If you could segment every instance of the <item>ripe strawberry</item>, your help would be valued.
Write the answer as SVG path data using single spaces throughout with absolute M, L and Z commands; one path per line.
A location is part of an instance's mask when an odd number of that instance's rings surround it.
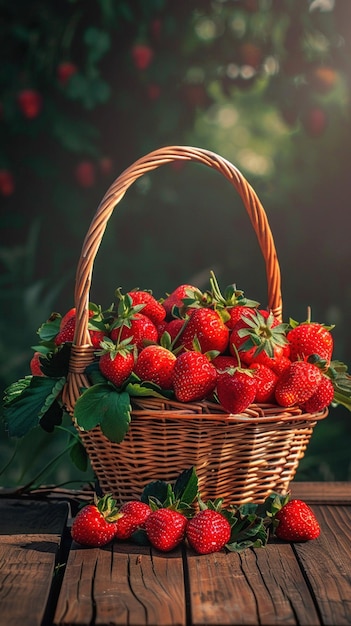
M 256 395 L 257 385 L 257 381 L 251 370 L 238 367 L 233 370 L 229 370 L 220 374 L 219 372 L 216 389 L 219 402 L 227 413 L 234 414 L 241 413 L 247 409 L 249 405 L 253 403 Z
M 141 313 L 134 313 L 128 321 L 117 321 L 118 325 L 110 330 L 110 338 L 114 341 L 123 341 L 130 338 L 135 345 L 138 351 L 142 350 L 146 343 L 156 343 L 158 339 L 158 332 L 156 326 L 148 317 Z
M 227 327 L 231 330 L 233 330 L 236 324 L 241 321 L 243 317 L 250 316 L 255 310 L 253 307 L 241 305 L 237 305 L 232 307 L 227 307 L 227 310 L 230 316 L 230 317 L 226 322 Z
M 185 320 L 179 318 L 175 318 L 169 321 L 162 320 L 164 321 L 157 325 L 158 338 L 160 342 L 162 336 L 166 331 L 170 336 L 172 343 L 180 332 L 185 322 Z M 176 343 L 179 344 L 179 342 Z
M 286 325 L 279 322 L 273 315 L 273 314 L 261 309 L 256 311 L 252 309 L 249 315 L 242 317 L 240 321 L 235 325 L 230 335 L 229 342 L 229 347 L 231 354 L 235 354 L 237 349 L 239 351 L 241 362 L 248 365 L 255 361 L 266 365 L 270 367 L 282 357 L 289 355 L 289 345 L 286 336 Z
M 73 342 L 76 324 L 76 316 L 72 314 L 67 320 L 63 326 L 61 319 L 60 329 L 54 340 L 54 344 L 58 346 L 66 342 Z M 95 348 L 99 348 L 101 343 L 105 339 L 106 333 L 102 330 L 88 329 L 88 330 L 92 344 Z M 89 317 L 92 317 L 93 313 L 92 311 Z
M 287 338 L 290 344 L 290 358 L 294 361 L 301 359 L 307 359 L 310 355 L 317 354 L 321 359 L 325 359 L 328 363 L 332 360 L 333 347 L 334 343 L 330 328 L 318 323 L 307 321 L 293 327 L 287 334 Z
M 31 374 L 34 376 L 44 376 L 44 375 L 41 369 L 40 359 L 41 353 L 37 351 L 35 351 L 33 356 L 31 360 L 30 361 L 30 366 Z
M 19 92 L 17 99 L 19 107 L 24 116 L 29 119 L 33 119 L 37 117 L 40 113 L 42 109 L 43 103 L 42 97 L 40 93 L 34 89 L 24 89 Z
M 139 43 L 141 44 L 136 44 L 132 47 L 131 54 L 135 67 L 140 70 L 144 70 L 148 68 L 152 61 L 154 56 L 153 50 L 146 44 Z
M 203 509 L 187 522 L 186 537 L 189 543 L 198 554 L 208 554 L 222 550 L 230 538 L 231 532 L 231 527 L 229 522 L 220 512 L 210 509 Z
M 135 362 L 133 346 L 128 341 L 115 344 L 109 340 L 106 340 L 101 343 L 102 350 L 97 353 L 100 357 L 99 362 L 99 368 L 102 374 L 117 387 L 122 386 L 124 382 L 128 379 L 133 370 Z
M 163 302 L 163 307 L 165 308 L 167 317 L 170 318 L 172 317 L 172 311 L 175 306 L 178 309 L 183 309 L 184 305 L 184 299 L 190 298 L 195 300 L 195 295 L 197 295 L 200 299 L 202 295 L 200 290 L 196 287 L 190 284 L 182 284 L 175 289 L 167 296 Z
M 288 357 L 284 355 L 283 355 L 278 359 L 272 359 L 270 363 L 270 367 L 275 374 L 279 377 L 290 365 L 292 360 Z
M 288 541 L 305 541 L 315 539 L 320 535 L 320 526 L 314 514 L 309 506 L 302 500 L 295 499 L 289 501 L 276 513 L 275 518 L 279 523 L 274 532 L 278 538 Z
M 173 375 L 173 386 L 176 397 L 179 402 L 190 402 L 204 399 L 212 393 L 215 387 L 217 379 L 217 371 L 206 355 L 195 351 L 187 351 L 180 354 L 177 358 L 174 366 Z
M 227 355 L 223 355 L 222 354 L 215 356 L 211 361 L 211 362 L 215 367 L 218 371 L 222 371 L 228 369 L 237 367 L 239 365 L 239 361 L 237 357 L 235 356 Z
M 308 413 L 312 413 L 321 411 L 325 408 L 330 405 L 333 400 L 334 396 L 334 386 L 331 380 L 322 374 L 322 378 L 315 392 L 306 402 L 301 405 L 301 407 L 304 411 Z
M 145 522 L 145 528 L 147 536 L 151 544 L 156 548 L 164 552 L 167 552 L 173 549 L 184 539 L 187 523 L 187 519 L 181 512 L 168 508 L 161 508 L 152 512 L 147 518 Z
M 90 188 L 94 186 L 96 181 L 96 172 L 94 163 L 88 160 L 85 160 L 78 163 L 74 171 L 74 177 L 76 181 L 81 187 L 86 188 Z
M 306 361 L 294 361 L 283 373 L 278 380 L 275 391 L 275 399 L 279 405 L 286 407 L 303 404 L 314 394 L 322 378 L 322 374 L 319 368 L 315 365 Z
M 77 308 L 73 307 L 67 311 L 62 317 L 60 323 L 60 330 L 62 330 L 70 318 L 77 316 L 76 315 L 76 309 Z M 90 318 L 93 313 L 92 311 L 89 311 L 89 316 Z
M 93 504 L 86 505 L 77 515 L 72 523 L 71 533 L 73 540 L 83 545 L 95 547 L 99 547 L 107 544 L 114 538 L 116 530 L 116 523 L 121 514 L 117 510 L 115 501 L 109 494 L 100 499 L 95 496 Z
M 151 293 L 147 291 L 136 290 L 134 291 L 130 291 L 127 295 L 131 298 L 133 307 L 140 305 L 143 305 L 143 308 L 139 310 L 142 314 L 146 316 L 156 325 L 163 321 L 166 316 L 166 312 L 163 306 L 156 299 Z
M 71 77 L 72 76 L 77 73 L 78 69 L 76 65 L 71 62 L 67 61 L 60 63 L 57 68 L 57 76 L 59 83 L 63 86 L 65 86 L 68 82 Z
M 180 342 L 185 349 L 194 350 L 194 340 L 197 340 L 203 353 L 211 351 L 217 351 L 221 353 L 225 351 L 228 345 L 229 334 L 229 330 L 218 312 L 206 307 L 194 309 L 180 337 Z
M 255 398 L 254 402 L 261 403 L 269 403 L 274 401 L 274 395 L 275 389 L 278 379 L 277 374 L 270 368 L 261 363 L 252 363 L 249 367 L 253 372 L 255 378 L 257 382 L 257 386 Z
M 135 531 L 140 528 L 144 528 L 147 517 L 151 514 L 151 509 L 149 505 L 139 500 L 133 500 L 126 502 L 121 506 L 119 512 L 123 515 L 116 521 L 116 528 L 115 537 L 122 540 L 130 538 Z
M 13 194 L 15 189 L 15 184 L 13 175 L 11 171 L 7 169 L 0 169 L 0 191 L 1 195 L 5 196 L 9 196 Z
M 159 345 L 150 345 L 142 349 L 138 356 L 134 369 L 135 374 L 142 380 L 152 382 L 164 389 L 171 389 L 173 372 L 176 360 L 176 356 L 168 349 Z

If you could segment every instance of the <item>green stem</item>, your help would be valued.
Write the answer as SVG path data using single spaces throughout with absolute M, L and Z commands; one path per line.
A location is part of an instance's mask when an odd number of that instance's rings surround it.
M 19 441 L 17 441 L 13 452 L 9 459 L 5 464 L 0 471 L 0 476 L 5 473 L 5 472 L 11 464 L 15 457 L 17 453 L 19 445 Z
M 32 479 L 25 485 L 19 488 L 16 492 L 17 494 L 25 493 L 32 488 L 36 489 L 36 483 L 40 477 L 41 477 L 57 463 L 75 444 L 77 442 L 73 441 L 70 445 L 52 459 L 38 472 L 36 476 Z

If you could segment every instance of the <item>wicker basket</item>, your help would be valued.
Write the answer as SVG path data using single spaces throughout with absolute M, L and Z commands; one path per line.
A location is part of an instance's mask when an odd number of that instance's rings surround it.
M 113 494 L 120 503 L 140 496 L 143 487 L 149 482 L 157 479 L 173 481 L 182 470 L 195 466 L 199 480 L 199 488 L 203 499 L 223 497 L 225 503 L 262 502 L 272 491 L 286 493 L 308 444 L 316 423 L 327 416 L 328 410 L 314 414 L 307 414 L 296 408 L 287 409 L 274 405 L 252 405 L 243 414 L 229 415 L 223 412 L 218 405 L 207 402 L 188 404 L 153 398 L 138 398 L 133 404 L 130 428 L 122 444 L 111 443 L 97 427 L 88 432 L 78 429 L 102 490 Z M 92 221 L 83 245 L 76 273 L 75 304 L 77 311 L 77 322 L 70 363 L 70 371 L 64 393 L 64 403 L 72 416 L 81 389 L 90 385 L 84 369 L 94 360 L 94 350 L 91 345 L 88 330 L 88 317 L 89 297 L 94 261 L 110 216 L 130 186 L 141 176 L 163 165 L 176 160 L 198 162 L 216 170 L 229 180 L 240 196 L 254 228 L 265 262 L 268 290 L 268 305 L 277 319 L 282 319 L 282 305 L 280 271 L 273 238 L 265 212 L 255 192 L 235 166 L 215 153 L 203 149 L 183 146 L 172 146 L 155 150 L 137 161 L 123 172 L 112 184 L 102 200 Z

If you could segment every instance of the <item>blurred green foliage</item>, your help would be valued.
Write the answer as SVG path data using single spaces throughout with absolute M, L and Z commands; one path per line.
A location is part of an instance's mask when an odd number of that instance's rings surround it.
M 348 322 L 351 300 L 348 196 L 350 192 L 349 165 L 350 161 L 351 3 L 328 0 L 219 0 L 188 3 L 165 0 L 91 0 L 32 0 L 0 0 L 2 43 L 0 71 L 0 196 L 2 216 L 0 251 L 0 387 L 27 374 L 37 329 L 53 310 L 63 313 L 73 305 L 74 274 L 83 239 L 98 203 L 113 179 L 137 158 L 160 145 L 197 145 L 216 151 L 237 165 L 246 175 L 266 207 L 277 248 L 282 274 L 285 318 L 305 319 L 308 304 L 315 320 L 335 324 L 335 356 L 351 364 L 351 334 Z M 183 281 L 207 285 L 209 270 L 214 269 L 222 285 L 236 282 L 245 294 L 266 304 L 266 282 L 261 255 L 242 206 L 231 187 L 215 173 L 194 164 L 163 167 L 135 183 L 112 218 L 97 258 L 91 299 L 107 307 L 113 299 L 114 288 L 150 287 L 159 298 Z M 301 478 L 350 480 L 350 414 L 338 407 L 318 426 L 297 474 Z M 24 484 L 67 447 L 67 435 L 53 445 L 49 435 L 34 433 L 20 443 L 14 461 L 8 463 L 17 444 L 1 432 L 0 453 L 3 464 L 0 485 Z M 60 482 L 91 479 L 91 472 L 72 472 L 68 451 L 40 480 Z

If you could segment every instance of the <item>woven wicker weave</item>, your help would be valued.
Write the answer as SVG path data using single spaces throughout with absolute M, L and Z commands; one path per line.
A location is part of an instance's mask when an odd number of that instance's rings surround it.
M 203 499 L 223 497 L 225 503 L 262 502 L 272 491 L 286 493 L 308 444 L 316 423 L 327 415 L 327 410 L 317 414 L 307 414 L 296 408 L 288 409 L 273 405 L 253 405 L 241 415 L 229 415 L 223 412 L 218 405 L 207 402 L 188 404 L 151 398 L 139 398 L 134 402 L 130 429 L 121 444 L 111 443 L 98 427 L 88 432 L 79 431 L 102 490 L 113 493 L 119 502 L 139 497 L 144 486 L 152 480 L 160 479 L 172 482 L 182 470 L 195 466 L 199 479 L 199 488 Z M 281 279 L 274 241 L 265 211 L 255 192 L 235 166 L 215 153 L 198 148 L 182 146 L 172 146 L 155 150 L 137 161 L 123 172 L 112 184 L 101 201 L 84 241 L 76 273 L 75 304 L 77 311 L 77 322 L 70 363 L 70 371 L 64 393 L 64 401 L 68 411 L 72 414 L 81 389 L 90 385 L 84 369 L 95 358 L 88 331 L 88 316 L 90 288 L 95 258 L 111 214 L 128 189 L 138 178 L 162 165 L 178 160 L 201 163 L 217 171 L 229 180 L 240 196 L 257 237 L 265 263 L 268 292 L 268 305 L 277 319 L 282 317 Z

